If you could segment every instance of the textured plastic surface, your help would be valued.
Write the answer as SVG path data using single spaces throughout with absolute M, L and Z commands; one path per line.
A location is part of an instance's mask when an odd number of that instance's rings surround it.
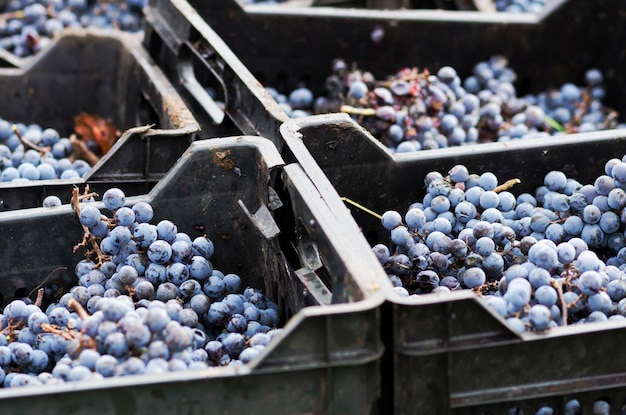
M 0 209 L 7 210 L 41 206 L 44 198 L 49 195 L 57 195 L 63 200 L 69 200 L 73 185 L 89 183 L 96 192 L 109 187 L 114 183 L 131 195 L 147 193 L 169 169 L 190 144 L 199 130 L 199 125 L 179 95 L 143 48 L 138 37 L 116 31 L 98 31 L 72 30 L 64 33 L 51 46 L 20 68 L 0 68 L 0 93 L 4 98 L 0 104 L 0 117 L 13 122 L 34 123 L 57 129 L 63 138 L 74 132 L 74 117 L 83 112 L 95 114 L 110 120 L 124 133 L 108 153 L 81 180 L 60 179 L 20 183 L 0 182 Z
M 96 383 L 67 384 L 49 388 L 0 389 L 0 406 L 9 413 L 129 413 L 138 414 L 205 413 L 212 411 L 227 414 L 254 413 L 294 413 L 361 414 L 376 413 L 380 396 L 380 358 L 383 352 L 380 336 L 380 305 L 384 302 L 385 280 L 381 283 L 369 260 L 357 261 L 350 259 L 353 234 L 344 231 L 324 203 L 325 196 L 318 191 L 298 164 L 286 165 L 270 141 L 262 138 L 242 136 L 194 142 L 165 177 L 146 195 L 128 198 L 129 206 L 141 200 L 151 202 L 155 212 L 154 223 L 167 218 L 193 238 L 205 234 L 215 243 L 214 267 L 223 271 L 239 273 L 244 284 L 261 288 L 276 301 L 286 323 L 283 335 L 267 349 L 259 359 L 243 367 L 149 376 L 107 379 Z M 14 295 L 25 295 L 58 266 L 68 267 L 53 274 L 51 278 L 65 288 L 72 284 L 74 264 L 82 257 L 82 251 L 72 255 L 72 246 L 82 238 L 82 230 L 70 205 L 57 208 L 39 208 L 0 213 L 0 261 L 3 265 L 0 289 L 5 304 Z M 318 305 L 296 274 L 314 275 L 320 289 L 332 292 L 332 298 L 326 305 Z M 321 261 L 307 261 L 311 251 L 316 252 Z M 272 227 L 280 229 L 278 235 L 260 231 Z M 255 215 L 262 210 L 270 211 L 270 215 Z
M 382 78 L 405 66 L 438 68 L 444 65 L 453 65 L 462 77 L 469 75 L 474 64 L 498 53 L 509 57 L 511 67 L 518 73 L 517 89 L 519 93 L 537 92 L 569 82 L 582 83 L 586 69 L 596 67 L 604 71 L 607 91 L 606 103 L 621 113 L 626 113 L 626 102 L 624 98 L 626 58 L 623 39 L 626 21 L 624 0 L 558 0 L 551 3 L 538 15 L 530 13 L 517 14 L 426 10 L 378 10 L 283 7 L 249 5 L 244 8 L 235 0 L 191 0 L 191 4 L 203 18 L 263 85 L 276 87 L 283 92 L 288 92 L 302 82 L 319 94 L 325 93 L 324 81 L 330 70 L 332 59 L 342 58 Z M 383 27 L 385 35 L 379 44 L 372 44 L 370 34 L 377 25 Z
M 512 408 L 522 409 L 526 413 L 533 413 L 545 402 L 561 410 L 566 399 L 577 398 L 590 410 L 592 401 L 602 398 L 610 399 L 613 410 L 620 409 L 626 395 L 626 365 L 607 356 L 619 356 L 626 329 L 622 323 L 578 325 L 555 329 L 546 334 L 525 333 L 521 336 L 511 331 L 503 319 L 494 313 L 471 292 L 465 291 L 443 298 L 432 294 L 404 300 L 391 294 L 383 312 L 382 336 L 389 352 L 383 361 L 384 406 L 400 414 L 430 413 L 445 414 L 503 414 Z M 316 187 L 325 192 L 334 187 L 339 196 L 346 197 L 380 214 L 389 208 L 401 211 L 424 196 L 423 178 L 430 171 L 446 172 L 456 164 L 465 164 L 472 173 L 494 172 L 501 181 L 518 177 L 522 182 L 514 187 L 515 193 L 530 192 L 542 184 L 544 175 L 551 170 L 562 170 L 582 183 L 592 182 L 603 170 L 604 163 L 611 158 L 626 154 L 626 129 L 561 137 L 557 140 L 530 140 L 459 148 L 453 153 L 439 150 L 393 155 L 344 114 L 295 119 L 281 127 L 287 145 L 304 165 L 322 169 L 328 180 L 316 180 Z M 370 244 L 388 242 L 388 232 L 383 229 L 378 219 L 356 208 L 351 208 L 352 214 Z M 341 209 L 341 199 L 328 197 L 326 202 L 334 209 Z M 317 162 L 317 166 L 308 163 L 313 160 Z
M 279 150 L 283 147 L 278 129 L 281 123 L 289 119 L 269 94 L 224 42 L 206 23 L 198 13 L 184 0 L 150 0 L 144 11 L 147 24 L 144 36 L 144 47 L 164 71 L 174 86 L 175 85 L 194 113 L 202 127 L 202 138 L 210 138 L 215 136 L 216 132 L 223 136 L 222 131 L 229 128 L 239 133 L 264 136 L 272 140 Z M 206 88 L 212 88 L 217 96 L 212 97 L 207 93 Z

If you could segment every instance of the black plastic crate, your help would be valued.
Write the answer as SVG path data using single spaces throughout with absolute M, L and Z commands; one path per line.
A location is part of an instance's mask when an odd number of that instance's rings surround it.
M 589 408 L 595 399 L 610 399 L 613 413 L 625 403 L 625 365 L 606 357 L 620 354 L 621 340 L 626 334 L 626 325 L 616 322 L 560 327 L 544 334 L 529 332 L 518 334 L 472 292 L 462 291 L 443 298 L 434 294 L 406 299 L 390 294 L 390 301 L 384 306 L 382 335 L 388 351 L 382 366 L 385 389 L 385 407 L 402 414 L 422 413 L 461 414 L 508 414 L 507 410 L 515 407 L 532 414 L 545 402 L 560 411 L 567 400 L 577 398 Z M 544 174 L 552 170 L 560 170 L 583 183 L 588 183 L 603 172 L 604 163 L 610 158 L 623 156 L 626 151 L 626 130 L 615 130 L 562 137 L 558 140 L 534 140 L 461 147 L 454 153 L 438 150 L 399 155 L 394 155 L 370 137 L 346 115 L 335 114 L 292 120 L 281 127 L 286 144 L 310 171 L 318 189 L 328 192 L 334 188 L 340 196 L 351 199 L 379 214 L 390 209 L 401 211 L 424 196 L 423 178 L 430 171 L 446 172 L 455 164 L 465 164 L 472 173 L 493 172 L 501 179 L 519 178 L 522 182 L 514 187 L 515 193 L 532 192 L 543 183 Z M 351 213 L 370 245 L 388 241 L 388 233 L 373 215 L 351 206 Z M 343 207 L 341 199 L 327 198 L 328 205 L 338 213 Z M 315 177 L 318 166 L 327 178 Z
M 301 81 L 320 91 L 331 60 L 337 57 L 358 62 L 361 67 L 384 74 L 395 71 L 399 66 L 416 64 L 416 59 L 431 67 L 449 64 L 466 74 L 476 62 L 497 54 L 508 55 L 524 92 L 534 92 L 582 77 L 585 70 L 596 66 L 605 72 L 609 105 L 623 112 L 625 102 L 620 95 L 625 54 L 618 39 L 623 27 L 622 1 L 591 2 L 571 0 L 541 18 L 529 16 L 499 23 L 461 14 L 417 16 L 410 12 L 370 13 L 352 10 L 332 15 L 314 11 L 279 13 L 268 8 L 244 13 L 236 3 L 194 2 L 195 10 L 182 0 L 155 1 L 150 5 L 156 10 L 150 19 L 177 23 L 147 35 L 146 40 L 167 38 L 166 47 L 148 48 L 155 57 L 162 49 L 179 56 L 193 56 L 214 81 L 222 82 L 226 112 L 236 124 L 239 116 L 252 135 L 262 131 L 270 137 L 286 117 L 255 79 L 287 91 Z M 614 409 L 622 406 L 623 369 L 619 363 L 594 363 L 608 355 L 619 355 L 620 340 L 626 329 L 623 324 L 570 327 L 543 335 L 534 333 L 516 334 L 471 293 L 457 293 L 445 300 L 434 296 L 403 300 L 389 293 L 390 300 L 383 308 L 382 335 L 389 352 L 382 360 L 383 413 L 504 413 L 513 406 L 532 414 L 544 402 L 559 406 L 572 396 L 585 402 L 610 396 Z M 365 238 L 371 243 L 388 239 L 377 218 L 352 207 L 353 224 L 339 195 L 380 213 L 388 209 L 403 209 L 423 195 L 423 176 L 431 170 L 445 171 L 462 162 L 473 172 L 494 171 L 501 179 L 521 178 L 515 192 L 534 190 L 545 173 L 560 169 L 582 182 L 598 176 L 597 168 L 610 158 L 624 155 L 625 130 L 616 130 L 539 140 L 488 144 L 394 155 L 346 115 L 336 114 L 291 120 L 279 127 L 284 159 L 299 161 L 318 189 L 328 195 L 323 201 L 354 234 L 352 240 Z M 376 24 L 385 24 L 385 43 L 375 49 L 368 42 L 370 32 Z M 564 349 L 584 358 L 581 364 L 573 364 L 571 354 L 556 351 Z M 211 27 L 223 38 L 245 65 L 238 61 Z M 351 260 L 359 262 L 365 259 L 356 251 Z M 458 322 L 449 319 L 457 308 Z M 377 274 L 385 271 L 375 263 Z M 242 80 L 249 81 L 241 91 Z
M 59 413 L 67 411 L 105 413 L 204 413 L 215 411 L 222 413 L 377 413 L 380 396 L 380 361 L 383 351 L 380 335 L 380 306 L 384 300 L 386 282 L 381 280 L 369 260 L 353 261 L 350 254 L 358 245 L 324 203 L 325 195 L 319 192 L 298 164 L 285 164 L 271 141 L 257 137 L 240 136 L 193 143 L 163 179 L 148 194 L 127 198 L 128 205 L 147 200 L 153 207 L 155 214 L 152 223 L 168 218 L 191 237 L 206 235 L 215 243 L 215 253 L 211 260 L 216 269 L 240 274 L 243 284 L 260 288 L 278 303 L 285 324 L 283 335 L 266 349 L 258 359 L 244 366 L 165 374 L 161 377 L 152 375 L 115 378 L 93 383 L 70 383 L 58 386 L 0 389 L 0 407 L 11 413 Z M 0 260 L 4 267 L 0 285 L 4 303 L 29 292 L 57 267 L 67 267 L 54 273 L 50 279 L 61 287 L 73 285 L 74 264 L 82 258 L 82 249 L 72 255 L 72 248 L 82 237 L 83 231 L 70 205 L 56 208 L 36 208 L 0 213 Z
M 455 67 L 462 78 L 470 74 L 472 66 L 495 55 L 506 55 L 518 76 L 516 87 L 520 94 L 535 93 L 570 82 L 581 83 L 586 69 L 597 68 L 604 72 L 607 95 L 605 103 L 622 114 L 626 113 L 626 101 L 623 97 L 626 54 L 622 40 L 626 21 L 623 11 L 626 6 L 625 0 L 557 0 L 547 6 L 541 14 L 486 13 L 432 10 L 377 10 L 330 8 L 309 8 L 241 5 L 237 0 L 191 0 L 191 4 L 199 15 L 217 33 L 261 83 L 287 93 L 303 82 L 317 95 L 325 94 L 324 80 L 329 75 L 332 59 L 342 58 L 349 64 L 356 61 L 360 68 L 371 72 L 379 79 L 403 67 L 438 68 L 447 64 Z M 369 35 L 378 26 L 382 27 L 385 34 L 381 42 L 374 46 Z
M 280 123 L 289 120 L 287 116 L 269 94 L 218 35 L 211 29 L 197 12 L 185 1 L 151 0 L 144 10 L 146 22 L 143 44 L 145 48 L 159 65 L 187 103 L 202 127 L 202 138 L 207 137 L 207 131 L 218 130 L 231 130 L 238 133 L 263 136 L 271 139 L 280 150 L 283 144 L 279 131 Z M 212 88 L 216 94 L 214 98 L 207 93 L 207 88 Z
M 107 154 L 81 179 L 60 179 L 25 182 L 0 182 L 0 209 L 7 210 L 41 206 L 44 198 L 49 195 L 56 195 L 66 200 L 71 196 L 73 186 L 88 183 L 98 192 L 114 183 L 130 195 L 146 193 L 161 179 L 194 139 L 199 130 L 199 125 L 186 105 L 171 84 L 143 48 L 139 37 L 115 31 L 90 31 L 77 29 L 67 31 L 52 44 L 21 68 L 0 68 L 0 94 L 4 97 L 0 106 L 0 116 L 13 122 L 34 123 L 57 129 L 63 138 L 74 132 L 74 117 L 83 112 L 95 114 L 111 121 L 123 134 Z

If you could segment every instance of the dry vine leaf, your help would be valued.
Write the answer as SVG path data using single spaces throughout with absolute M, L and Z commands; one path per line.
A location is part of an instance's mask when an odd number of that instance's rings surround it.
M 114 124 L 95 114 L 82 113 L 74 117 L 75 131 L 81 140 L 86 142 L 91 141 L 97 143 L 100 149 L 100 157 L 108 152 L 120 135 L 120 131 L 116 128 Z
M 225 170 L 232 170 L 235 166 L 235 164 L 233 160 L 227 157 L 230 155 L 230 150 L 225 150 L 227 151 L 216 151 L 214 154 L 214 162 L 221 168 Z

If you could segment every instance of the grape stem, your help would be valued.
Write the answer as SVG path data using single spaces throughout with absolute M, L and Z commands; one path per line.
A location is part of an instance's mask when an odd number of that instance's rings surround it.
M 74 339 L 77 335 L 77 333 L 69 331 L 65 331 L 60 329 L 52 324 L 44 323 L 45 324 L 41 324 L 41 327 L 45 332 L 59 335 L 65 339 L 70 341 Z
M 5 21 L 7 21 L 13 19 L 23 19 L 25 15 L 24 11 L 22 10 L 18 10 L 14 11 L 6 12 L 0 14 L 0 20 Z
M 353 106 L 347 105 L 342 105 L 340 109 L 340 111 L 346 113 L 355 115 L 370 116 L 375 116 L 376 114 L 376 110 L 371 108 L 358 108 Z
M 73 309 L 77 312 L 81 319 L 85 320 L 86 319 L 90 316 L 89 314 L 78 301 L 71 297 L 68 301 L 68 307 L 72 308 Z
M 34 303 L 37 307 L 41 307 L 43 300 L 45 289 L 43 288 L 39 288 L 37 291 L 37 297 Z
M 69 138 L 72 145 L 73 155 L 74 159 L 82 159 L 86 161 L 92 167 L 99 161 L 99 157 L 87 148 L 85 142 L 79 139 L 75 134 L 71 134 Z
M 9 323 L 7 327 L 0 332 L 7 337 L 8 342 L 11 342 L 17 340 L 18 336 L 17 330 L 19 330 L 24 327 L 24 323 L 21 321 L 14 321 L 13 319 L 9 319 Z
M 28 147 L 37 151 L 41 154 L 44 154 L 50 151 L 50 148 L 46 147 L 42 147 L 38 146 L 27 139 L 22 135 L 17 126 L 17 125 L 13 124 L 12 129 L 13 131 L 25 147 Z
M 612 129 L 616 128 L 617 120 L 617 119 L 619 115 L 616 111 L 612 110 L 610 110 L 610 112 L 606 115 L 605 120 L 602 125 L 602 129 Z
M 577 112 L 574 118 L 573 123 L 575 125 L 579 125 L 591 102 L 591 97 L 588 88 L 582 92 L 582 99 Z M 573 128 L 573 125 L 570 125 L 570 128 Z
M 567 325 L 568 313 L 568 306 L 565 301 L 563 292 L 562 287 L 560 283 L 556 281 L 551 281 L 551 285 L 555 288 L 557 292 L 561 310 L 562 325 L 565 326 Z
M 109 256 L 103 254 L 95 237 L 91 235 L 88 228 L 81 224 L 84 232 L 82 241 L 73 247 L 73 252 L 76 252 L 79 248 L 91 245 L 92 250 L 87 250 L 85 254 L 88 259 L 90 255 L 95 253 L 98 259 L 94 267 L 99 268 L 104 262 L 110 260 Z M 78 194 L 78 189 L 76 186 L 72 192 L 71 205 L 76 212 L 77 216 L 80 217 L 81 208 L 80 207 L 80 201 L 83 199 L 87 199 L 98 195 L 94 192 L 89 192 L 89 185 L 87 184 L 82 195 Z
M 358 208 L 375 217 L 380 220 L 381 218 L 382 220 L 382 216 L 369 209 L 358 203 L 346 197 L 341 197 L 341 200 Z
M 509 189 L 515 185 L 521 183 L 521 179 L 515 178 L 507 181 L 501 185 L 497 186 L 493 191 L 497 193 L 504 191 Z
M 31 298 L 29 297 L 36 291 L 40 290 L 41 288 L 48 280 L 54 273 L 60 270 L 65 270 L 68 268 L 66 267 L 61 266 L 56 268 L 47 275 L 44 279 L 44 280 L 31 290 L 27 296 L 27 297 Z

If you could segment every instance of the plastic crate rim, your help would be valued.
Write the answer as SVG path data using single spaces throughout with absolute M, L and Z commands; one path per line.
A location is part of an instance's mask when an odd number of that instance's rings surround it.
M 282 7 L 278 5 L 254 4 L 244 4 L 239 0 L 231 0 L 236 2 L 242 12 L 254 15 L 294 16 L 312 18 L 367 19 L 386 22 L 390 25 L 394 25 L 400 22 L 429 21 L 453 22 L 490 23 L 520 25 L 533 25 L 540 24 L 553 13 L 563 4 L 570 0 L 554 0 L 546 5 L 540 13 L 485 12 L 475 11 L 456 11 L 420 9 L 403 9 L 399 10 L 379 9 L 323 7 Z

